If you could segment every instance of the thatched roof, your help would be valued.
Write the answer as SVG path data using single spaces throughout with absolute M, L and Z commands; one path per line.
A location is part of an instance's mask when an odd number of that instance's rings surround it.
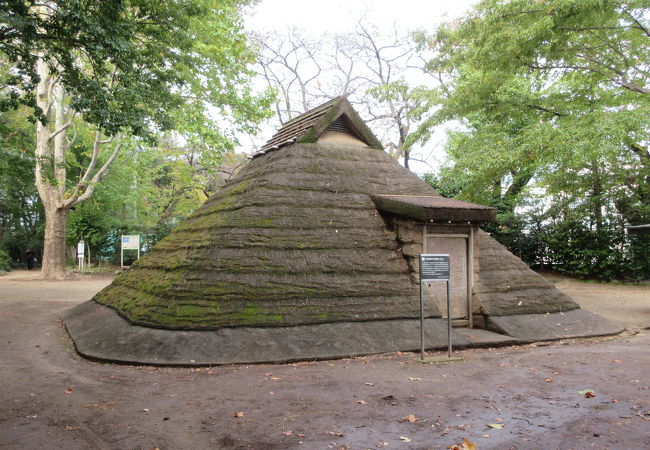
M 567 311 L 579 308 L 578 304 L 543 277 L 530 269 L 525 263 L 510 252 L 487 233 L 481 230 L 476 234 L 479 242 L 479 267 L 480 275 L 474 288 L 474 293 L 477 298 L 481 313 L 490 316 L 497 316 L 519 314 L 541 314 Z
M 399 251 L 398 244 L 375 207 L 370 195 L 409 193 L 425 196 L 439 196 L 432 188 L 399 164 L 380 148 L 306 143 L 280 147 L 254 159 L 220 191 L 208 199 L 205 204 L 109 286 L 94 298 L 98 302 L 112 307 L 133 323 L 166 328 L 212 329 L 236 326 L 273 326 L 419 317 L 418 290 L 410 279 L 408 264 Z M 427 311 L 428 316 L 440 316 L 433 305 Z M 339 102 L 334 104 L 334 111 L 347 108 Z
M 389 156 L 344 98 L 338 98 L 287 123 L 251 162 L 188 219 L 157 244 L 152 250 L 93 299 L 112 308 L 132 323 L 158 328 L 202 330 L 244 326 L 256 327 L 419 318 L 418 282 L 412 278 L 412 243 L 402 242 L 390 218 L 396 213 L 412 224 L 430 220 L 476 222 L 493 220 L 494 209 L 443 198 L 436 191 Z M 485 314 L 540 312 L 571 309 L 575 304 L 555 292 L 521 262 L 489 238 L 480 237 L 480 273 L 476 293 Z M 324 141 L 341 130 L 354 136 L 354 143 Z M 432 301 L 427 303 L 426 316 L 441 317 Z M 524 298 L 523 308 L 518 304 L 520 295 Z

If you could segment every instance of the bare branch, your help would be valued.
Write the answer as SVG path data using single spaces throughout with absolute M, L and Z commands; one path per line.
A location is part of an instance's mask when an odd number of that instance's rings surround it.
M 119 141 L 115 147 L 111 155 L 95 174 L 89 182 L 85 183 L 83 179 L 75 186 L 75 193 L 80 192 L 82 193 L 79 195 L 73 195 L 64 201 L 62 207 L 68 209 L 86 200 L 91 197 L 95 189 L 105 174 L 107 170 L 117 157 L 123 144 L 122 140 Z
M 48 140 L 51 141 L 57 136 L 71 126 L 75 117 L 77 113 L 75 112 L 74 111 L 68 121 L 53 132 L 48 136 Z

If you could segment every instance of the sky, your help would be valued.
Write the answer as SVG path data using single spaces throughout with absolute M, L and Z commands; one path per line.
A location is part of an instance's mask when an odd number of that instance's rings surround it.
M 247 17 L 246 26 L 253 30 L 282 30 L 289 26 L 298 26 L 316 34 L 328 31 L 352 31 L 357 20 L 362 18 L 379 26 L 390 26 L 394 23 L 406 29 L 433 29 L 438 23 L 461 16 L 477 0 L 329 0 L 324 2 L 315 0 L 263 0 L 252 8 L 252 14 Z
M 260 32 L 277 31 L 283 32 L 292 27 L 301 28 L 315 38 L 325 33 L 352 32 L 359 20 L 372 24 L 380 28 L 385 27 L 391 30 L 396 27 L 409 31 L 421 29 L 432 32 L 439 23 L 463 16 L 477 0 L 330 0 L 326 1 L 306 0 L 264 0 L 250 7 L 245 17 L 245 26 L 247 30 Z M 426 173 L 439 166 L 444 158 L 442 143 L 444 139 L 444 130 L 440 130 L 429 145 L 438 148 L 422 149 L 422 154 L 431 155 L 429 165 L 413 162 L 411 169 L 417 173 Z M 270 138 L 274 131 L 268 127 L 263 127 L 256 140 L 264 142 Z

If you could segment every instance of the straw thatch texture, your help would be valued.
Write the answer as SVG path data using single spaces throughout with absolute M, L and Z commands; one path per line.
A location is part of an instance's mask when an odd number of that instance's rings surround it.
M 479 241 L 479 259 L 480 273 L 478 281 L 474 287 L 474 295 L 480 306 L 481 313 L 491 315 L 539 314 L 566 311 L 579 308 L 578 304 L 556 288 L 548 281 L 533 271 L 522 261 L 510 252 L 484 231 L 479 230 L 476 236 Z
M 162 328 L 193 329 L 213 329 L 237 326 L 280 326 L 328 322 L 390 319 L 419 317 L 418 288 L 410 279 L 408 264 L 399 250 L 394 233 L 387 229 L 370 196 L 377 193 L 388 194 L 437 195 L 434 190 L 396 162 L 383 151 L 367 147 L 313 144 L 293 144 L 255 158 L 230 182 L 210 199 L 190 218 L 154 247 L 152 251 L 95 297 L 95 301 L 112 307 L 133 323 Z M 431 304 L 426 315 L 440 317 Z

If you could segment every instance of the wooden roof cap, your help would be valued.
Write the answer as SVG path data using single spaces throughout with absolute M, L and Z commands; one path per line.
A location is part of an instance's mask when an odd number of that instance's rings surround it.
M 627 228 L 628 232 L 634 234 L 650 234 L 650 224 L 643 224 L 645 225 L 629 226 Z
M 383 150 L 383 146 L 354 109 L 345 96 L 340 96 L 320 105 L 285 123 L 275 134 L 258 152 L 253 155 L 254 158 L 287 145 L 298 143 L 315 143 L 320 135 L 333 123 L 343 116 L 347 119 L 347 123 L 356 136 L 372 148 Z

